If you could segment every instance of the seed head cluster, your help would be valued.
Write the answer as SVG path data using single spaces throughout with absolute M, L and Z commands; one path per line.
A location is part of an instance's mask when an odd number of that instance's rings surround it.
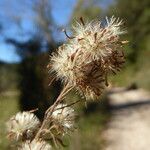
M 43 128 L 41 132 L 43 134 L 37 139 L 35 139 L 35 135 L 36 135 L 41 126 L 41 124 L 38 118 L 32 113 L 27 111 L 25 112 L 20 112 L 15 115 L 16 116 L 11 117 L 7 123 L 8 138 L 15 141 L 19 142 L 23 141 L 23 143 L 19 149 L 20 150 L 49 150 L 51 149 L 51 145 L 46 143 L 44 140 L 51 139 L 53 138 L 54 142 L 60 142 L 62 137 L 67 134 L 67 135 L 72 131 L 74 130 L 74 124 L 75 118 L 74 109 L 70 107 L 66 104 L 61 103 L 56 106 L 51 116 L 48 117 L 51 118 L 49 122 L 46 122 L 49 124 L 49 128 Z
M 57 52 L 53 53 L 50 63 L 52 72 L 56 73 L 57 77 L 61 79 L 63 82 L 68 83 L 72 86 L 76 88 L 86 99 L 98 99 L 108 84 L 107 81 L 107 76 L 112 73 L 115 74 L 120 70 L 124 61 L 124 56 L 122 48 L 123 44 L 127 41 L 121 41 L 120 35 L 126 32 L 121 30 L 121 25 L 124 23 L 117 18 L 112 17 L 111 19 L 106 18 L 106 22 L 103 23 L 99 21 L 94 21 L 89 23 L 85 23 L 82 19 L 80 24 L 78 21 L 74 27 L 73 25 L 73 37 L 70 37 L 67 43 L 62 45 L 58 48 Z
M 48 66 L 50 66 L 50 71 L 57 79 L 60 79 L 64 85 L 62 90 L 53 105 L 48 108 L 43 119 L 42 124 L 32 111 L 19 112 L 14 116 L 7 122 L 8 136 L 11 140 L 18 141 L 15 143 L 19 143 L 19 150 L 51 150 L 53 145 L 59 148 L 58 145 L 64 146 L 63 139 L 68 134 L 75 129 L 75 115 L 74 110 L 71 106 L 75 104 L 80 101 L 74 102 L 68 105 L 65 103 L 63 101 L 70 90 L 74 88 L 87 100 L 95 99 L 99 99 L 105 89 L 109 85 L 107 80 L 109 75 L 114 74 L 121 70 L 122 66 L 125 61 L 123 50 L 123 44 L 127 44 L 127 41 L 122 41 L 120 37 L 121 33 L 122 34 L 126 32 L 121 29 L 123 22 L 117 18 L 113 17 L 109 19 L 107 17 L 105 22 L 95 21 L 88 23 L 89 22 L 84 22 L 82 18 L 72 28 L 72 37 L 68 36 L 65 30 L 64 31 L 68 39 L 67 43 L 60 46 L 57 51 L 52 54 L 50 62 Z M 48 141 L 52 144 L 47 143 Z M 53 81 L 55 77 L 51 80 Z

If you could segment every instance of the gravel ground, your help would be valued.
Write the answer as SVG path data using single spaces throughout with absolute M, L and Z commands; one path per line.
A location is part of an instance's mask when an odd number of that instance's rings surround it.
M 150 97 L 149 93 L 143 90 L 139 89 L 137 90 L 133 90 L 127 91 L 121 90 L 117 90 L 113 93 L 109 95 L 110 102 L 112 107 L 112 117 L 108 125 L 108 127 L 104 132 L 104 137 L 106 141 L 106 145 L 105 150 L 150 150 Z

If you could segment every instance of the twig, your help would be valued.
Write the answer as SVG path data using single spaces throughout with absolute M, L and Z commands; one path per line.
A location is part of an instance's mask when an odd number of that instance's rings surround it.
M 42 124 L 40 128 L 35 137 L 35 139 L 38 139 L 42 130 L 45 129 L 46 126 L 50 119 L 53 112 L 55 108 L 64 98 L 64 96 L 74 87 L 72 87 L 68 84 L 66 84 L 66 85 L 63 89 L 58 97 L 52 106 L 49 107 L 45 113 L 44 119 Z
M 63 109 L 67 107 L 69 107 L 79 102 L 81 102 L 81 100 L 78 100 L 74 102 L 65 106 L 58 108 L 55 110 Z

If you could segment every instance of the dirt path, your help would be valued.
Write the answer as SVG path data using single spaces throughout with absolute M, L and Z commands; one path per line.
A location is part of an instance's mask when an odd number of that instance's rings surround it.
M 149 93 L 139 89 L 140 90 L 134 90 L 126 91 L 122 90 L 115 92 L 114 93 L 109 95 L 110 103 L 111 101 L 112 111 L 112 117 L 107 129 L 104 132 L 104 137 L 106 140 L 106 146 L 105 150 L 150 150 L 150 97 Z

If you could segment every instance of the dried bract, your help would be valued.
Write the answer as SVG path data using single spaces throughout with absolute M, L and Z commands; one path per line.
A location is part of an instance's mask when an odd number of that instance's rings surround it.
M 76 80 L 76 86 L 78 90 L 81 94 L 83 96 L 88 100 L 93 99 L 98 99 L 101 95 L 106 86 L 105 85 L 105 71 L 100 61 L 93 61 L 83 66 L 79 74 L 78 72 L 78 78 Z
M 119 50 L 121 51 L 113 51 L 112 54 L 105 59 L 104 60 L 104 66 L 105 70 L 108 74 L 111 73 L 115 74 L 119 71 L 120 71 L 122 67 L 125 62 L 124 54 L 123 51 Z

